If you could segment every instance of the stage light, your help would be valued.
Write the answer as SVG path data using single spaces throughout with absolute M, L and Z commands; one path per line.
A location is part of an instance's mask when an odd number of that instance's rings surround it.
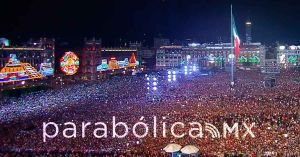
M 171 75 L 168 75 L 168 78 L 171 78 Z
M 153 80 L 156 81 L 158 79 L 154 77 Z
M 157 87 L 153 87 L 153 90 L 156 91 L 157 89 Z
M 153 82 L 153 85 L 156 86 L 157 84 L 157 82 Z
M 147 76 L 147 80 L 150 80 L 149 76 L 148 78 Z
M 176 81 L 176 77 L 175 78 L 174 76 L 173 81 Z
M 169 77 L 168 81 L 171 82 L 171 79 Z
M 174 76 L 176 73 L 175 71 L 172 72 Z
M 169 76 L 171 73 L 171 71 L 168 71 Z

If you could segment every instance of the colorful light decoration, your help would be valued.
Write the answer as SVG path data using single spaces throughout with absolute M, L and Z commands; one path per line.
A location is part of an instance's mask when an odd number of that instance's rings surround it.
M 288 59 L 288 63 L 296 64 L 298 61 L 297 56 L 289 56 Z
M 246 57 L 244 56 L 240 56 L 238 62 L 240 63 L 244 63 L 248 61 Z
M 79 59 L 77 55 L 73 52 L 69 51 L 70 52 L 65 52 L 64 57 L 63 55 L 61 59 L 60 60 L 60 67 L 61 71 L 65 73 L 67 75 L 73 75 L 78 71 L 79 65 Z
M 260 60 L 257 56 L 254 56 L 250 57 L 250 58 L 248 62 L 253 63 L 259 63 L 260 61 Z

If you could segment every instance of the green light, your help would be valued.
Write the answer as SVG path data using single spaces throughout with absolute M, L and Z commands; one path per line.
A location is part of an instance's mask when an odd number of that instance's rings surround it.
M 249 62 L 252 63 L 259 63 L 260 61 L 260 59 L 256 56 L 253 56 L 249 57 Z
M 243 63 L 247 62 L 247 58 L 244 56 L 240 56 L 238 60 L 239 63 Z
M 217 56 L 219 57 L 216 57 L 215 61 L 218 63 L 222 63 L 223 59 L 223 57 L 221 56 Z
M 288 59 L 288 63 L 293 63 L 291 64 L 298 63 L 297 56 L 289 56 Z
M 9 40 L 6 40 L 4 43 L 5 46 L 9 46 Z

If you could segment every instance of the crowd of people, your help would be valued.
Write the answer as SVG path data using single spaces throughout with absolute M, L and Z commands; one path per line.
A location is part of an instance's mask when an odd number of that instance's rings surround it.
M 141 76 L 118 76 L 102 82 L 93 82 L 70 85 L 62 88 L 51 89 L 23 95 L 17 98 L 5 97 L 0 102 L 0 156 L 171 156 L 162 150 L 168 143 L 176 143 L 183 146 L 192 144 L 199 148 L 201 156 L 216 156 L 232 154 L 247 154 L 251 156 L 300 156 L 300 83 L 294 78 L 300 78 L 299 74 L 295 72 L 282 72 L 277 76 L 276 87 L 268 88 L 263 86 L 264 76 L 256 71 L 242 71 L 236 73 L 236 83 L 234 88 L 230 88 L 229 73 L 221 72 L 207 76 L 196 76 L 177 74 L 176 80 L 169 81 L 167 72 L 163 72 Z M 110 136 L 106 138 L 96 138 L 90 134 L 83 138 L 79 137 L 66 139 L 60 134 L 56 137 L 43 142 L 43 122 L 54 122 L 60 124 L 70 121 L 79 124 L 86 122 L 111 121 L 112 116 L 118 117 L 118 120 L 126 121 L 129 125 L 141 121 L 141 117 L 146 120 L 155 117 L 165 117 L 158 120 L 158 124 L 165 123 L 183 122 L 187 124 L 192 121 L 203 122 L 208 122 L 215 125 L 220 131 L 224 122 L 231 124 L 235 122 L 240 124 L 254 122 L 255 126 L 252 130 L 256 137 L 237 138 L 232 137 L 215 139 L 209 138 L 210 134 L 204 131 L 204 138 L 196 139 L 186 136 L 182 138 L 176 138 L 172 136 L 163 137 L 160 133 L 155 139 L 150 135 L 140 139 L 130 134 L 122 139 L 117 139 Z M 151 79 L 155 78 L 157 88 L 153 91 Z M 158 133 L 162 132 L 162 125 L 157 125 Z M 151 122 L 149 128 L 153 127 Z M 181 132 L 185 130 L 177 130 Z

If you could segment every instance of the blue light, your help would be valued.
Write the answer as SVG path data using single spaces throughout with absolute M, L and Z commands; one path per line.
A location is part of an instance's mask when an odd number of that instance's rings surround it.
M 153 82 L 153 85 L 156 86 L 157 84 L 157 82 Z
M 171 73 L 171 71 L 168 71 L 169 76 Z
M 149 76 L 148 78 L 147 76 L 147 80 L 150 80 Z
M 168 78 L 171 78 L 171 75 L 168 75 Z
M 171 79 L 169 77 L 168 81 L 171 82 Z
M 175 76 L 176 72 L 175 71 L 172 72 Z
M 174 76 L 173 81 L 176 81 L 176 77 L 175 78 Z
M 153 87 L 153 90 L 156 91 L 157 89 L 157 87 Z
M 156 81 L 158 79 L 154 77 L 153 80 Z

